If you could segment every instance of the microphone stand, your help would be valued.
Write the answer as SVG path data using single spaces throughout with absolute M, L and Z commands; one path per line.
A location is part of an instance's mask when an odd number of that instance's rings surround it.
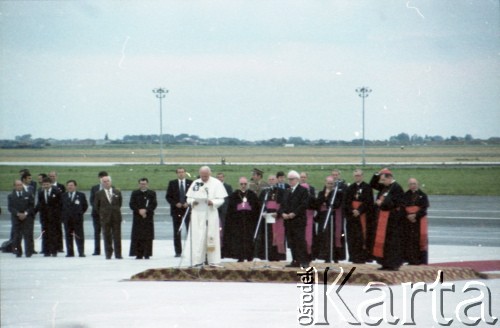
M 332 211 L 335 199 L 337 194 L 339 181 L 337 179 L 336 184 L 333 196 L 329 204 L 329 206 L 327 214 L 323 228 L 323 233 L 324 233 L 328 223 L 330 220 L 330 246 L 330 256 L 329 261 L 332 262 L 333 258 L 333 245 L 334 229 L 334 225 Z
M 191 208 L 191 206 L 188 206 L 186 211 L 182 218 L 180 226 L 177 232 L 177 233 L 181 234 L 182 229 L 185 221 L 187 217 L 190 212 Z M 192 221 L 190 219 L 190 223 L 188 229 L 188 233 L 190 237 L 190 267 L 192 267 L 192 229 L 191 225 Z M 181 254 L 181 258 L 179 264 L 179 268 L 180 266 L 183 258 Z
M 258 223 L 254 234 L 254 252 L 257 248 L 257 244 L 256 242 L 261 222 L 263 219 L 263 214 L 266 208 L 266 203 L 268 199 L 271 189 L 267 189 L 265 193 L 265 194 L 259 217 Z M 264 230 L 265 244 L 265 261 L 269 263 L 268 256 L 268 231 L 267 222 L 264 222 L 265 232 Z M 268 268 L 272 267 L 267 264 L 262 267 L 264 268 Z

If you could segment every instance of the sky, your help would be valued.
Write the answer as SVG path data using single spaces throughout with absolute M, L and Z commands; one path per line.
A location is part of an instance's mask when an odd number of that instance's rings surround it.
M 292 0 L 146 1 L 0 1 L 0 139 L 12 139 L 17 135 L 30 134 L 36 138 L 87 138 L 102 139 L 107 133 L 110 139 L 136 134 L 160 134 L 160 104 L 152 90 L 162 86 L 170 91 L 162 101 L 163 133 L 176 135 L 186 133 L 206 138 L 231 137 L 252 140 L 298 136 L 309 139 L 351 140 L 362 137 L 362 100 L 354 89 L 365 86 L 373 90 L 365 100 L 365 139 L 387 139 L 402 132 L 421 135 L 462 136 L 470 133 L 475 139 L 500 136 L 500 9 L 498 0 L 374 0 L 296 1 Z

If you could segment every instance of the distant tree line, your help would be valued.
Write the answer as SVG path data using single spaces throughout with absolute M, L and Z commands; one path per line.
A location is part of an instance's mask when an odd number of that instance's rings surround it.
M 165 145 L 208 145 L 215 146 L 219 145 L 224 146 L 282 146 L 286 145 L 303 146 L 362 146 L 362 139 L 354 139 L 349 141 L 343 140 L 333 140 L 323 139 L 311 140 L 296 136 L 287 138 L 273 138 L 264 140 L 250 141 L 242 139 L 226 137 L 214 138 L 202 138 L 196 135 L 183 133 L 178 135 L 166 134 L 162 135 L 162 140 Z M 96 146 L 110 144 L 160 144 L 160 136 L 157 134 L 141 135 L 126 135 L 120 139 L 110 139 L 107 132 L 103 139 L 55 139 L 33 138 L 31 134 L 16 136 L 14 140 L 0 140 L 0 148 L 43 148 L 53 146 Z M 415 134 L 411 135 L 403 132 L 393 136 L 386 140 L 365 140 L 365 146 L 388 146 L 392 145 L 407 146 L 446 145 L 493 145 L 500 144 L 500 137 L 493 137 L 486 139 L 474 139 L 470 133 L 463 136 L 451 136 L 446 138 L 438 135 L 434 136 L 427 135 L 423 136 Z

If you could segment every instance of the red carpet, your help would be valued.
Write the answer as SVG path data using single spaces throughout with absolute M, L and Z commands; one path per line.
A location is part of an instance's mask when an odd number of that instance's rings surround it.
M 131 281 L 202 281 L 250 282 L 299 283 L 298 271 L 303 271 L 302 269 L 285 267 L 286 262 L 224 262 L 220 267 L 185 268 L 159 268 L 146 270 L 131 277 Z M 352 274 L 347 283 L 351 285 L 366 285 L 370 282 L 378 282 L 395 285 L 407 282 L 433 282 L 437 280 L 439 270 L 443 272 L 445 281 L 500 278 L 496 275 L 484 274 L 462 265 L 466 262 L 456 263 L 435 264 L 431 266 L 425 265 L 416 266 L 406 265 L 402 266 L 399 271 L 384 271 L 376 270 L 381 266 L 374 264 L 359 264 L 343 263 L 339 264 L 314 262 L 310 264 L 318 270 L 318 280 L 322 283 L 327 266 L 329 269 L 327 279 L 333 281 L 343 269 L 345 275 L 353 269 Z
M 450 267 L 455 267 L 470 268 L 477 272 L 500 271 L 500 260 L 491 260 L 487 261 L 471 261 L 455 262 L 435 263 L 429 264 L 429 266 Z

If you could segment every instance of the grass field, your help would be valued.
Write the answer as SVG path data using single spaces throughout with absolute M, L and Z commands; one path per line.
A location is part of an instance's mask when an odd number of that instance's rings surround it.
M 159 160 L 158 146 L 137 147 L 120 145 L 118 146 L 50 148 L 37 150 L 27 149 L 0 149 L 0 161 L 22 163 L 22 167 L 29 168 L 34 176 L 56 169 L 59 175 L 59 181 L 63 183 L 69 179 L 77 179 L 80 189 L 86 190 L 97 183 L 97 171 L 106 170 L 112 175 L 114 185 L 125 190 L 136 189 L 137 178 L 148 177 L 151 187 L 156 190 L 166 188 L 167 182 L 175 177 L 176 164 L 168 164 L 185 162 L 196 163 L 192 165 L 184 165 L 194 179 L 200 166 L 205 163 L 218 163 L 225 157 L 227 165 L 211 165 L 213 172 L 224 172 L 227 178 L 227 182 L 235 186 L 240 176 L 250 177 L 252 168 L 256 166 L 264 171 L 266 176 L 281 170 L 286 172 L 291 169 L 308 172 L 310 176 L 310 183 L 318 188 L 322 187 L 325 176 L 329 175 L 332 168 L 339 168 L 343 173 L 343 178 L 352 182 L 351 172 L 358 166 L 350 165 L 340 165 L 335 163 L 360 163 L 360 147 L 267 147 L 189 146 L 165 147 L 165 161 L 167 165 L 151 164 L 127 164 L 108 166 L 104 163 L 140 163 L 155 162 Z M 396 163 L 441 162 L 463 162 L 467 163 L 500 162 L 500 146 L 441 146 L 423 147 L 366 147 L 366 158 L 368 165 L 364 168 L 366 181 L 382 166 L 370 166 L 369 163 L 379 162 L 392 168 L 398 181 L 406 188 L 406 180 L 410 177 L 415 177 L 421 181 L 422 189 L 430 194 L 455 195 L 500 195 L 500 166 L 481 166 L 415 165 L 411 167 L 399 165 Z M 0 190 L 11 190 L 13 179 L 17 178 L 20 167 L 4 165 L 0 167 Z M 35 162 L 77 162 L 87 166 L 40 166 Z M 252 165 L 233 165 L 232 162 L 263 163 Z M 89 165 L 102 162 L 102 167 Z M 279 165 L 272 165 L 268 163 L 283 163 Z M 311 165 L 306 163 L 319 163 L 319 165 Z
M 441 167 L 435 168 L 420 168 L 392 167 L 396 178 L 406 189 L 406 180 L 410 177 L 415 177 L 420 180 L 424 191 L 430 194 L 453 195 L 500 195 L 500 167 L 474 167 L 452 168 Z M 150 181 L 150 187 L 157 190 L 165 189 L 168 181 L 175 178 L 175 171 L 176 165 L 141 165 L 119 165 L 107 167 L 71 166 L 60 166 L 56 167 L 44 166 L 34 166 L 26 165 L 34 175 L 56 169 L 59 176 L 59 181 L 63 183 L 69 179 L 77 179 L 80 189 L 87 190 L 93 185 L 97 183 L 97 172 L 103 169 L 109 172 L 113 179 L 113 184 L 124 190 L 136 189 L 138 178 L 147 177 Z M 318 188 L 323 186 L 324 177 L 329 175 L 332 168 L 339 168 L 343 173 L 343 178 L 352 182 L 351 176 L 354 166 L 313 166 L 303 165 L 291 166 L 259 165 L 260 169 L 264 170 L 265 175 L 272 174 L 279 170 L 287 171 L 291 169 L 308 172 L 310 177 L 310 183 Z M 226 174 L 227 182 L 235 186 L 240 176 L 250 177 L 252 166 L 244 165 L 217 165 L 211 167 L 214 173 L 220 171 Z M 19 167 L 11 166 L 0 166 L 0 190 L 10 190 L 14 179 L 18 176 Z M 186 165 L 186 170 L 195 178 L 200 165 Z M 367 181 L 374 172 L 380 169 L 380 167 L 365 167 L 365 177 Z

